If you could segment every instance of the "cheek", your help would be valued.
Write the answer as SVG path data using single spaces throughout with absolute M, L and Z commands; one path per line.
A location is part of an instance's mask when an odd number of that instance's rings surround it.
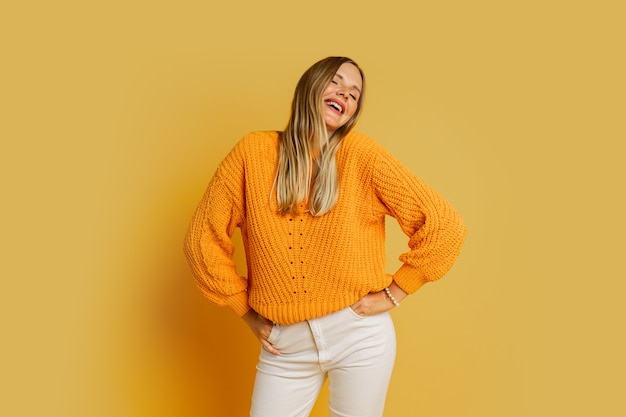
M 357 103 L 356 105 L 355 103 L 354 105 L 350 107 L 349 113 L 348 115 L 350 119 L 354 114 L 355 114 L 358 107 Z

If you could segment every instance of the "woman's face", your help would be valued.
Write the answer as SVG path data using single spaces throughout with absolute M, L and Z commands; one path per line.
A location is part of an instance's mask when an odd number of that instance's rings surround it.
M 329 84 L 323 94 L 324 110 L 324 117 L 329 137 L 339 128 L 352 118 L 357 109 L 358 101 L 361 93 L 362 85 L 362 79 L 359 71 L 357 67 L 350 63 L 344 63 L 337 71 L 333 79 Z

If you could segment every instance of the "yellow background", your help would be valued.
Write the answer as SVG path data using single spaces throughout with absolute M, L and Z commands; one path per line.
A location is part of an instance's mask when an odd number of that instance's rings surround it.
M 310 64 L 327 55 L 350 55 L 365 69 L 369 84 L 366 107 L 358 129 L 374 137 L 454 204 L 470 227 L 467 243 L 455 267 L 443 280 L 425 287 L 393 312 L 400 346 L 386 408 L 386 417 L 625 416 L 624 267 L 624 117 L 625 113 L 624 12 L 620 1 L 318 1 L 127 1 L 91 2 L 62 0 L 13 2 L 0 11 L 1 72 L 0 85 L 2 292 L 1 414 L 8 416 L 247 416 L 258 346 L 244 324 L 227 310 L 209 305 L 195 288 L 180 247 L 187 224 L 216 165 L 240 137 L 249 131 L 284 128 L 295 81 Z M 388 271 L 394 271 L 407 240 L 390 225 Z M 313 414 L 325 416 L 325 391 Z

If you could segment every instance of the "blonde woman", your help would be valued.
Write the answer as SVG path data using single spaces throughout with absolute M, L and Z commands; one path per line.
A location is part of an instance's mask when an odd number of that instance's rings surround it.
M 199 288 L 210 301 L 228 307 L 244 320 L 262 345 L 252 399 L 251 417 L 308 417 L 325 379 L 329 378 L 330 416 L 381 417 L 395 357 L 395 330 L 388 312 L 426 283 L 437 280 L 447 272 L 458 255 L 465 236 L 465 226 L 457 213 L 443 198 L 369 137 L 353 130 L 361 111 L 366 82 L 362 71 L 354 61 L 345 57 L 329 57 L 314 64 L 304 73 L 296 86 L 290 118 L 284 131 L 254 132 L 241 139 L 218 167 L 193 218 L 185 240 L 185 252 Z M 408 251 L 400 255 L 402 266 L 392 274 L 385 273 L 384 225 L 385 215 L 394 217 L 408 237 Z M 248 277 L 238 276 L 232 257 L 234 248 L 231 237 L 236 227 L 241 229 L 246 253 Z

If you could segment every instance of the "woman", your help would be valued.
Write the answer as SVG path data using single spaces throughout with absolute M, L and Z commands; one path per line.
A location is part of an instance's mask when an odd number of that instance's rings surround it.
M 426 283 L 439 279 L 449 270 L 461 249 L 466 229 L 458 214 L 445 200 L 370 138 L 352 130 L 361 112 L 365 85 L 363 73 L 355 62 L 346 57 L 330 57 L 317 62 L 303 74 L 296 87 L 290 120 L 283 132 L 253 132 L 242 139 L 219 165 L 192 220 L 185 242 L 185 251 L 200 290 L 210 301 L 227 306 L 243 318 L 262 345 L 252 399 L 251 416 L 282 417 L 308 416 L 326 376 L 329 380 L 331 416 L 381 416 L 395 357 L 395 334 L 389 311 Z M 396 218 L 407 237 L 410 250 L 399 257 L 403 264 L 393 275 L 385 273 L 384 220 L 386 215 Z M 231 239 L 235 226 L 241 229 L 246 253 L 248 278 L 238 276 L 232 258 L 234 248 Z

